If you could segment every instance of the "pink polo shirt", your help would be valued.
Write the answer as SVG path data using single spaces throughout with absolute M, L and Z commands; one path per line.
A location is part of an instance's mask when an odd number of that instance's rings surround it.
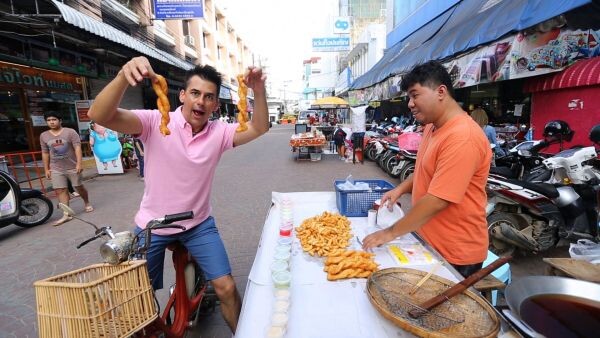
M 141 119 L 143 129 L 139 137 L 144 144 L 145 184 L 144 194 L 138 211 L 135 217 L 135 224 L 143 229 L 150 220 L 170 214 L 193 211 L 195 219 L 177 222 L 189 229 L 207 219 L 211 215 L 210 194 L 215 171 L 219 160 L 223 152 L 233 147 L 233 137 L 238 124 L 228 124 L 217 120 L 207 122 L 207 126 L 197 135 L 192 136 L 192 128 L 185 120 L 181 112 L 181 106 L 174 111 L 170 113 L 170 122 L 168 126 L 172 134 L 164 137 L 159 130 L 161 115 L 158 110 L 136 110 L 132 111 Z M 182 232 L 178 229 L 164 229 L 154 232 L 161 235 L 167 235 Z

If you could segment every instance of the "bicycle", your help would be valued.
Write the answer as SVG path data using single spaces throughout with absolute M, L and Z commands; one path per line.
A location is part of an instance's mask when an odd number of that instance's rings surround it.
M 210 308 L 214 311 L 216 296 L 212 288 L 199 267 L 183 245 L 179 241 L 167 246 L 173 253 L 173 262 L 175 270 L 175 283 L 170 290 L 170 296 L 163 313 L 139 331 L 133 334 L 133 337 L 157 337 L 176 338 L 183 337 L 188 329 L 196 325 L 202 309 Z M 100 247 L 100 252 L 105 262 L 114 265 L 129 261 L 141 261 L 145 264 L 144 259 L 151 243 L 152 230 L 174 228 L 185 230 L 183 226 L 172 223 L 193 218 L 193 211 L 174 214 L 151 220 L 141 232 L 134 236 L 128 231 L 120 232 L 115 234 L 110 226 L 98 227 L 92 223 L 75 216 L 73 210 L 68 206 L 60 204 L 62 210 L 80 221 L 92 225 L 95 229 L 95 235 L 78 245 L 77 249 L 99 238 L 107 239 Z M 160 312 L 158 302 L 154 296 L 156 313 Z M 141 236 L 145 237 L 145 242 L 143 246 L 139 245 Z

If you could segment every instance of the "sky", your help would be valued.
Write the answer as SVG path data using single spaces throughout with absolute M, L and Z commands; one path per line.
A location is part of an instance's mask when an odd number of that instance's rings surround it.
M 288 99 L 297 97 L 303 88 L 302 77 L 303 68 L 302 61 L 319 54 L 312 52 L 312 37 L 331 37 L 333 17 L 337 16 L 337 0 L 217 0 L 215 4 L 222 9 L 233 27 L 253 51 L 267 58 L 267 75 L 271 85 L 271 96 L 283 96 L 284 83 Z

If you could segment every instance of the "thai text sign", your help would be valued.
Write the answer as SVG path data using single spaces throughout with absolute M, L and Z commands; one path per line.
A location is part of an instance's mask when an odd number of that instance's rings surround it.
M 154 0 L 155 16 L 157 20 L 180 19 L 203 18 L 203 11 L 202 0 Z
M 332 37 L 330 38 L 313 38 L 312 42 L 313 52 L 332 52 L 350 50 L 350 37 Z

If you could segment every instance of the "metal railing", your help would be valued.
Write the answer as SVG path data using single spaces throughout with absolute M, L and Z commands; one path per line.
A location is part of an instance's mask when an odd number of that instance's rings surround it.
M 35 151 L 33 152 L 26 152 L 12 153 L 0 155 L 0 169 L 8 173 L 16 180 L 20 187 L 40 190 L 47 196 L 47 190 L 45 184 L 45 174 L 42 159 L 41 151 Z

